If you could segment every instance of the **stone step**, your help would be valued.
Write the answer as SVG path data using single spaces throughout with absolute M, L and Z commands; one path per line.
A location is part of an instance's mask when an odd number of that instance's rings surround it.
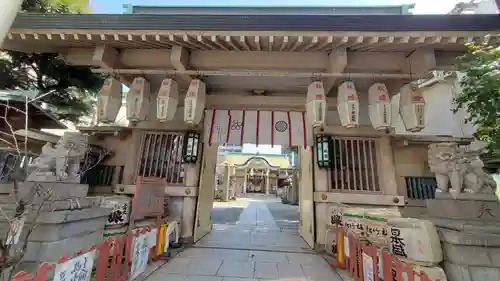
M 82 198 L 86 197 L 88 192 L 89 186 L 85 184 L 70 183 L 56 182 L 20 182 L 17 184 L 18 188 L 18 198 L 36 198 L 41 196 L 32 196 L 38 188 L 40 194 L 44 194 L 49 188 L 52 194 L 52 199 L 59 199 L 59 200 L 71 198 Z M 9 194 L 14 195 L 14 186 L 13 182 L 8 184 L 0 184 L 0 194 Z
M 26 240 L 27 233 L 33 223 L 37 224 L 36 225 L 28 240 L 31 241 L 55 241 L 78 235 L 85 232 L 103 230 L 111 210 L 103 208 L 87 208 L 89 209 L 75 210 L 69 210 L 50 212 L 43 212 L 35 219 L 34 213 L 28 215 L 25 221 L 25 224 L 21 233 L 21 240 Z M 9 226 L 6 220 L 2 219 L 0 222 L 0 236 L 4 238 L 9 230 Z M 7 215 L 12 216 L 13 213 Z
M 65 210 L 84 209 L 93 207 L 98 206 L 98 200 L 90 198 L 80 198 L 78 199 L 52 200 L 43 202 L 43 206 L 41 207 L 41 211 L 54 211 Z M 5 210 L 14 210 L 17 208 L 18 204 L 15 197 L 11 196 L 0 196 L 0 207 Z M 28 205 L 27 208 L 34 211 L 39 209 L 42 202 L 35 202 L 35 204 Z
M 36 222 L 39 224 L 59 224 L 82 220 L 85 220 L 100 217 L 106 217 L 110 214 L 110 209 L 103 208 L 97 207 L 84 209 L 76 210 L 63 210 L 51 212 L 40 212 L 37 217 L 36 212 L 30 212 L 27 214 L 26 221 L 32 221 L 36 216 Z M 13 217 L 15 213 L 14 210 L 8 210 L 5 213 L 9 218 Z M 4 218 L 0 215 L 0 221 L 6 222 Z

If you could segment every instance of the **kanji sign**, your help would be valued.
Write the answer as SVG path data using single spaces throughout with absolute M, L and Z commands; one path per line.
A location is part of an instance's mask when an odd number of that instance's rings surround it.
M 94 250 L 75 257 L 63 263 L 57 265 L 55 270 L 54 277 L 53 281 L 89 281 L 92 273 L 96 251 Z
M 148 241 L 149 234 L 147 233 L 134 238 L 133 246 L 132 261 L 130 276 L 130 280 L 135 279 L 139 275 L 144 272 L 147 266 L 149 250 L 150 249 Z

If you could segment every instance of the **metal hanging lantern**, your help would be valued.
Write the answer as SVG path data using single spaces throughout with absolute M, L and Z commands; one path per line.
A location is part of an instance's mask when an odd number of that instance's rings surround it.
M 198 154 L 199 151 L 200 135 L 198 132 L 187 132 L 184 139 L 183 154 L 184 163 L 188 163 L 192 164 L 197 162 Z
M 318 135 L 316 137 L 317 159 L 317 163 L 320 168 L 328 168 L 332 166 L 332 158 L 331 156 L 333 148 L 333 140 L 331 136 L 325 135 Z

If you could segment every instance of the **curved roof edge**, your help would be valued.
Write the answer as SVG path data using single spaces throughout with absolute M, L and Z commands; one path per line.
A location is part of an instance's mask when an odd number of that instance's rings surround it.
M 256 160 L 260 160 L 264 161 L 267 165 L 268 166 L 272 168 L 280 168 L 280 166 L 272 165 L 266 158 L 259 156 L 249 157 L 243 164 L 236 164 L 233 166 L 238 167 L 242 167 L 246 166 L 251 162 Z

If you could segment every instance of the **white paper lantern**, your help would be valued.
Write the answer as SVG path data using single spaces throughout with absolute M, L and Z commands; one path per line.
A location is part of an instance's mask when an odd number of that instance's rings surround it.
M 171 121 L 174 117 L 177 109 L 178 103 L 178 83 L 174 80 L 170 78 L 163 80 L 157 96 L 157 118 L 160 122 Z
M 385 131 L 391 128 L 391 106 L 390 99 L 386 85 L 382 83 L 375 83 L 368 89 L 369 109 L 369 115 L 372 125 L 376 131 Z
M 418 132 L 425 128 L 425 101 L 420 90 L 414 85 L 409 83 L 403 86 L 400 91 L 400 99 L 399 108 L 401 117 L 404 125 L 407 131 L 414 132 Z
M 205 83 L 198 79 L 193 79 L 190 84 L 185 98 L 184 105 L 184 121 L 189 124 L 197 125 L 201 122 L 206 103 L 206 87 Z
M 150 83 L 146 79 L 141 77 L 136 77 L 133 81 L 129 91 L 126 98 L 127 120 L 134 122 L 146 120 L 146 116 L 150 108 L 150 99 L 151 95 L 150 88 Z
M 121 106 L 122 100 L 121 82 L 117 79 L 113 78 L 109 78 L 105 80 L 103 85 L 99 92 L 98 96 L 97 109 L 97 122 L 115 122 L 116 118 Z
M 358 126 L 359 122 L 359 100 L 358 95 L 356 91 L 354 83 L 351 81 L 346 81 L 339 85 L 338 89 L 337 106 L 340 119 L 342 126 L 346 128 L 352 128 Z
M 326 116 L 327 112 L 327 105 L 323 82 L 317 81 L 309 85 L 307 94 L 306 105 L 306 113 L 308 125 L 314 127 L 321 127 L 325 125 Z

